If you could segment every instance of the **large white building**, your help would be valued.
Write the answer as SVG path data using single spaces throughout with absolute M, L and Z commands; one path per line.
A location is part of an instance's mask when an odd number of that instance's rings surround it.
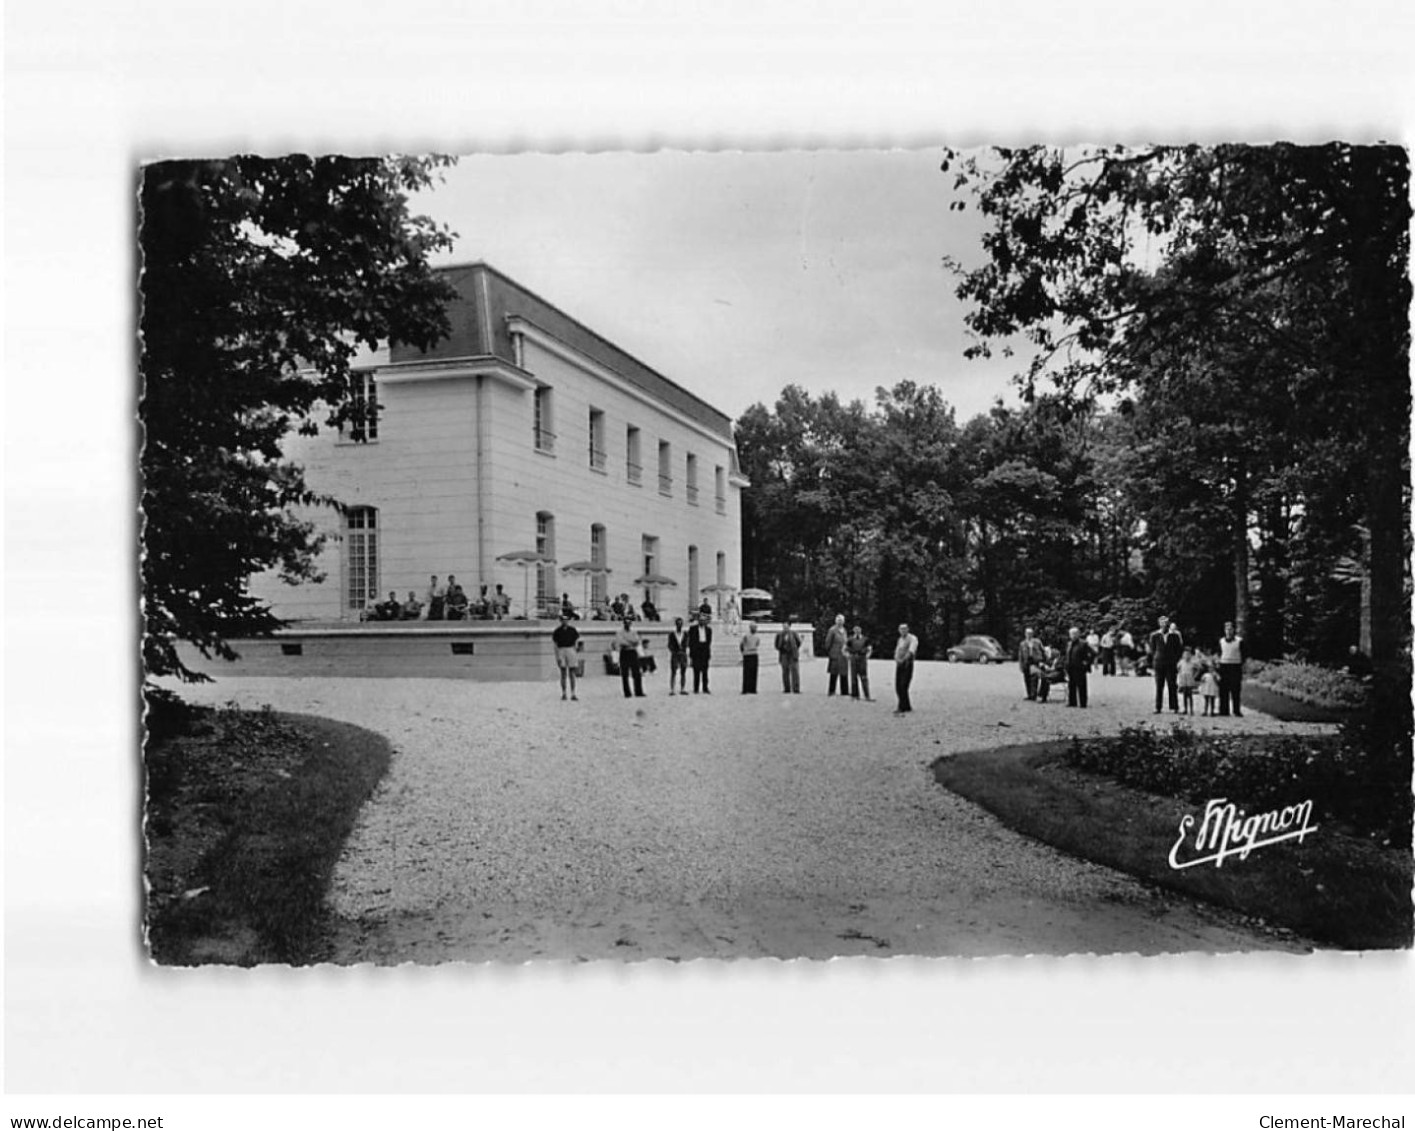
M 299 622 L 356 621 L 371 600 L 425 590 L 430 575 L 454 575 L 473 599 L 481 586 L 503 585 L 515 616 L 546 616 L 563 591 L 581 605 L 587 582 L 558 568 L 574 561 L 591 561 L 612 571 L 593 582 L 598 598 L 629 591 L 637 604 L 646 593 L 632 582 L 647 574 L 664 575 L 678 584 L 652 594 L 665 616 L 697 606 L 702 588 L 714 582 L 740 586 L 740 492 L 743 486 L 729 417 L 483 262 L 443 269 L 459 296 L 449 308 L 452 332 L 428 352 L 394 344 L 355 363 L 365 402 L 377 405 L 363 424 L 292 441 L 288 455 L 305 467 L 310 489 L 337 498 L 348 510 L 312 509 L 306 516 L 331 537 L 321 555 L 324 582 L 288 587 L 267 574 L 252 580 L 252 591 L 270 601 L 277 615 Z M 497 558 L 522 549 L 538 551 L 556 560 L 556 566 L 523 567 Z

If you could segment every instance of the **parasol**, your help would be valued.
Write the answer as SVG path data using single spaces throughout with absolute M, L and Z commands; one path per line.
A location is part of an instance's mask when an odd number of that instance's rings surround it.
M 737 587 L 723 582 L 717 582 L 700 588 L 700 593 L 704 594 L 711 593 L 718 595 L 718 600 L 717 605 L 719 619 L 722 615 L 721 608 L 721 602 L 720 598 L 722 593 L 732 593 L 737 591 Z
M 583 607 L 586 611 L 586 616 L 590 607 L 589 592 L 590 577 L 607 576 L 613 571 L 609 567 L 600 565 L 588 560 L 580 560 L 561 567 L 561 572 L 568 575 L 581 575 L 584 579 L 585 598 Z
M 771 593 L 763 589 L 757 588 L 745 588 L 739 592 L 739 597 L 743 599 L 758 600 L 764 600 L 769 601 L 773 599 Z
M 499 562 L 513 563 L 521 567 L 524 572 L 523 597 L 523 614 L 529 620 L 529 570 L 531 566 L 550 565 L 554 566 L 555 560 L 537 551 L 531 550 L 517 550 L 500 555 L 495 559 Z

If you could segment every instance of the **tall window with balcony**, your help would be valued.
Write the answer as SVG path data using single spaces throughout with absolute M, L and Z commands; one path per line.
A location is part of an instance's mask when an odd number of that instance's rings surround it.
M 552 560 L 550 564 L 537 564 L 536 595 L 536 616 L 552 615 L 552 606 L 558 604 L 555 573 L 555 541 L 554 518 L 549 512 L 538 512 L 536 516 L 536 552 Z
M 669 497 L 672 493 L 672 459 L 671 444 L 666 441 L 660 441 L 658 448 L 658 473 L 659 493 Z
M 600 571 L 606 570 L 608 561 L 607 532 L 606 527 L 601 524 L 593 524 L 591 528 L 591 544 L 590 563 Z M 591 575 L 591 597 L 593 605 L 597 608 L 604 608 L 608 603 L 608 578 L 605 572 L 596 572 Z
M 718 465 L 715 469 L 715 505 L 717 514 L 726 514 L 727 497 L 726 492 L 726 478 L 725 469 Z
M 643 577 L 646 579 L 658 573 L 659 537 L 645 534 L 642 538 L 642 553 Z M 658 587 L 653 585 L 645 585 L 645 595 L 657 605 L 659 598 Z
M 606 471 L 607 457 L 605 434 L 605 415 L 603 411 L 592 408 L 589 411 L 589 466 L 593 469 L 602 472 Z
M 533 420 L 535 450 L 546 453 L 553 453 L 555 438 L 553 416 L 552 391 L 549 386 L 539 386 L 534 391 Z
M 377 509 L 369 507 L 353 507 L 346 512 L 344 536 L 345 544 L 345 606 L 349 612 L 363 612 L 371 601 L 377 600 L 379 595 Z
M 689 452 L 686 456 L 686 477 L 685 492 L 688 505 L 698 506 L 698 464 L 696 455 Z
M 641 484 L 642 480 L 641 430 L 633 425 L 628 425 L 626 432 L 626 476 L 628 483 L 636 485 Z
M 361 443 L 378 440 L 378 411 L 376 377 L 372 369 L 352 372 L 348 377 L 350 413 L 349 419 L 340 429 L 342 435 L 355 442 Z

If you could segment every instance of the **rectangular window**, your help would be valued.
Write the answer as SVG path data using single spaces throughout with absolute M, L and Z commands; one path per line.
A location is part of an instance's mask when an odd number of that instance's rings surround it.
M 534 442 L 537 451 L 553 453 L 555 436 L 553 428 L 553 419 L 551 397 L 551 387 L 541 386 L 534 390 Z
M 658 449 L 658 469 L 659 493 L 668 497 L 672 492 L 672 486 L 671 445 L 666 441 L 660 441 Z
M 591 527 L 591 551 L 590 560 L 592 565 L 602 570 L 607 566 L 607 529 L 602 525 L 596 524 Z M 608 579 L 606 574 L 601 572 L 591 575 L 591 592 L 593 604 L 598 608 L 604 608 L 608 602 Z
M 715 501 L 717 514 L 726 514 L 726 479 L 724 467 L 718 466 L 715 470 Z
M 535 616 L 553 615 L 548 611 L 559 604 L 555 578 L 555 567 L 553 563 L 537 565 Z M 549 559 L 555 559 L 555 535 L 553 514 L 538 512 L 536 518 L 536 551 Z M 532 615 L 528 610 L 528 617 Z
M 607 455 L 605 437 L 605 416 L 603 411 L 591 408 L 589 412 L 589 466 L 593 469 L 605 472 L 607 463 Z
M 349 376 L 349 392 L 350 415 L 347 421 L 341 428 L 341 432 L 354 442 L 370 442 L 378 439 L 378 412 L 376 374 L 371 370 L 353 371 Z
M 688 605 L 690 610 L 697 610 L 699 603 L 699 553 L 697 545 L 690 545 L 688 549 Z
M 345 544 L 346 548 L 346 606 L 348 610 L 359 612 L 366 610 L 370 602 L 378 599 L 377 537 L 377 510 L 369 507 L 355 507 L 346 512 Z
M 688 504 L 694 506 L 698 505 L 698 470 L 697 457 L 692 453 L 688 453 L 686 457 L 686 483 L 685 492 Z
M 642 482 L 641 445 L 641 433 L 639 428 L 629 424 L 626 434 L 626 476 L 629 483 L 637 485 Z

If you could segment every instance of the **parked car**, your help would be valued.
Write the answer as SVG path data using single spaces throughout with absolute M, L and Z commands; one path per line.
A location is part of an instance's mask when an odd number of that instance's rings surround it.
M 985 664 L 1007 661 L 1010 657 L 994 637 L 983 635 L 967 635 L 957 644 L 947 650 L 946 657 L 949 662 L 974 662 Z

